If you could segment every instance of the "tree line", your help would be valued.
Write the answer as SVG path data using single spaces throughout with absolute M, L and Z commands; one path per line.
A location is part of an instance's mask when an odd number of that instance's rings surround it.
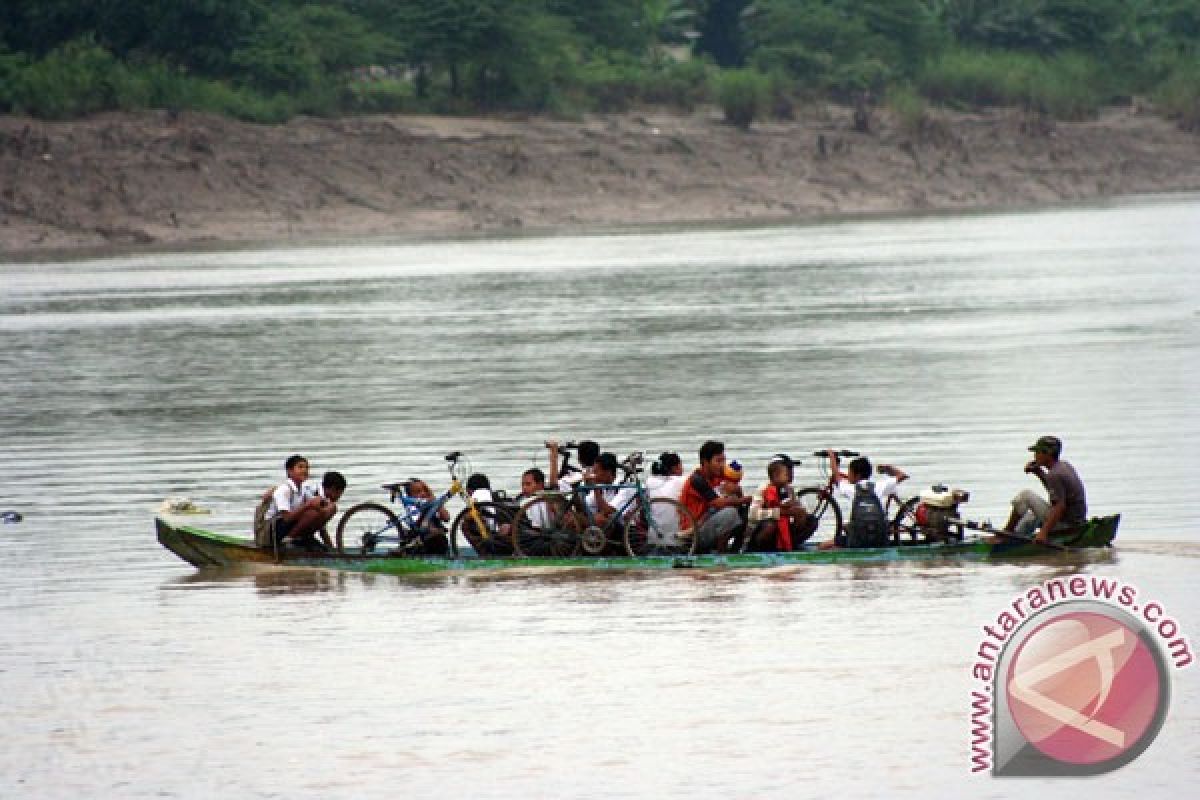
M 457 113 L 515 110 L 569 113 L 656 104 L 685 108 L 718 100 L 732 120 L 745 124 L 764 113 L 786 116 L 795 104 L 818 99 L 928 101 L 954 106 L 1019 105 L 1058 117 L 1077 118 L 1118 100 L 1144 95 L 1187 124 L 1200 126 L 1200 0 L 6 0 L 0 7 L 0 111 L 64 118 L 110 109 L 163 108 L 211 110 L 257 121 L 279 121 L 293 115 L 407 111 Z

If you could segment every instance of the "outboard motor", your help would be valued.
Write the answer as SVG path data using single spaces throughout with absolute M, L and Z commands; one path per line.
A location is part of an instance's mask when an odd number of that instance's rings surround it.
M 969 492 L 959 489 L 952 489 L 940 484 L 921 492 L 919 504 L 916 511 L 916 521 L 925 537 L 930 540 L 963 539 L 963 524 L 959 516 L 958 505 L 969 501 Z

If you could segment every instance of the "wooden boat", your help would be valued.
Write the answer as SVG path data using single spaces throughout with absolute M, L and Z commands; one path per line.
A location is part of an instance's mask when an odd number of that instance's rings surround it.
M 253 540 L 219 534 L 156 517 L 157 538 L 165 548 L 197 568 L 224 568 L 250 564 L 291 566 L 401 575 L 460 570 L 489 570 L 541 568 L 547 567 L 616 570 L 693 568 L 736 568 L 773 567 L 814 563 L 873 563 L 949 559 L 978 561 L 1040 556 L 1110 547 L 1116 536 L 1120 515 L 1091 519 L 1082 529 L 1048 547 L 1020 539 L 993 543 L 982 537 L 968 537 L 960 541 L 900 545 L 882 548 L 819 550 L 812 546 L 792 552 L 653 556 L 639 557 L 498 558 L 466 556 L 455 559 L 443 557 L 398 557 L 350 552 L 325 554 L 287 552 L 277 556 L 274 551 L 255 547 Z

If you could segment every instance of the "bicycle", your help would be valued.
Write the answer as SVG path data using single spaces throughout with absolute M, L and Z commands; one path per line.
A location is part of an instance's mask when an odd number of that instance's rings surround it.
M 695 547 L 695 519 L 685 506 L 670 498 L 649 496 L 641 477 L 642 452 L 634 452 L 620 466 L 626 477 L 623 482 L 612 484 L 580 483 L 568 491 L 546 491 L 526 500 L 518 510 L 513 522 L 512 540 L 514 555 L 521 557 L 571 557 L 583 552 L 597 557 L 609 549 L 621 548 L 630 558 L 657 555 L 680 555 L 692 553 Z M 585 501 L 591 491 L 634 490 L 614 511 L 608 525 L 599 525 L 595 514 Z
M 411 497 L 412 480 L 383 484 L 382 488 L 389 492 L 389 502 L 401 504 L 402 514 L 398 515 L 386 506 L 375 502 L 360 503 L 347 510 L 338 523 L 335 542 L 337 552 L 346 553 L 345 543 L 357 537 L 360 543 L 359 554 L 370 555 L 378 544 L 394 532 L 398 546 L 391 555 L 416 556 L 429 554 L 430 539 L 445 535 L 450 558 L 458 558 L 458 538 L 460 534 L 471 544 L 493 540 L 503 541 L 509 534 L 513 514 L 511 509 L 501 503 L 476 502 L 464 488 L 464 478 L 469 469 L 460 450 L 445 455 L 451 480 L 448 490 L 433 500 Z M 463 498 L 466 507 L 453 519 L 448 532 L 438 518 L 439 513 L 449 500 L 455 497 Z
M 827 451 L 814 451 L 812 455 L 818 459 L 818 469 L 822 479 L 822 484 L 799 489 L 796 493 L 796 500 L 802 504 L 809 517 L 816 522 L 807 524 L 814 529 L 809 539 L 835 540 L 843 528 L 843 513 L 832 493 L 838 480 L 837 472 L 831 468 L 828 459 L 829 455 Z M 849 450 L 840 450 L 835 453 L 840 458 L 856 458 L 860 453 Z

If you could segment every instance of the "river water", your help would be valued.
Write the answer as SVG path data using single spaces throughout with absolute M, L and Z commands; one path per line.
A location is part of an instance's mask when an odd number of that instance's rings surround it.
M 60 263 L 0 263 L 0 510 L 19 510 L 25 521 L 0 529 L 0 797 L 769 797 L 868 795 L 1016 797 L 1043 793 L 1054 784 L 970 776 L 968 698 L 980 628 L 1030 585 L 1075 573 L 1119 578 L 1158 600 L 1186 633 L 1200 636 L 1196 480 L 1200 470 L 1200 196 L 1173 196 L 1046 212 L 860 220 L 804 226 L 136 255 Z M 940 480 L 971 489 L 970 516 L 1001 522 L 1013 492 L 1034 485 L 1021 471 L 1028 443 L 1055 432 L 1087 484 L 1092 512 L 1125 514 L 1115 553 L 1004 564 L 817 565 L 764 571 L 462 575 L 418 580 L 313 571 L 197 572 L 158 547 L 152 512 L 167 495 L 185 495 L 211 511 L 198 525 L 245 533 L 257 494 L 281 478 L 283 457 L 301 451 L 319 472 L 339 468 L 352 483 L 343 504 L 382 497 L 379 483 L 418 474 L 445 488 L 443 453 L 459 448 L 499 486 L 513 489 L 547 436 L 597 438 L 609 449 L 679 450 L 692 465 L 701 440 L 721 438 L 757 484 L 770 453 L 847 446 L 908 469 L 912 492 Z M 1138 761 L 1086 785 L 1093 797 L 1185 791 L 1200 779 L 1200 689 L 1195 670 L 1177 672 L 1164 730 Z M 816 479 L 814 459 L 805 458 L 800 480 Z

